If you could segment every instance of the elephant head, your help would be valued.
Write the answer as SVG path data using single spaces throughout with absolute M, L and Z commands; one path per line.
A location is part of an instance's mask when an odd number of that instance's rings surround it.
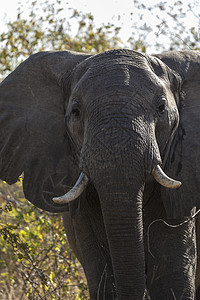
M 59 52 L 43 52 L 33 55 L 23 63 L 0 84 L 0 105 L 1 109 L 0 122 L 0 178 L 11 184 L 15 182 L 20 174 L 24 173 L 23 185 L 26 198 L 38 207 L 51 212 L 63 212 L 69 209 L 78 213 L 79 202 L 84 200 L 84 194 L 79 197 L 90 182 L 96 190 L 99 198 L 112 261 L 118 299 L 142 299 L 145 289 L 145 274 L 142 209 L 145 186 L 155 184 L 154 178 L 159 182 L 163 201 L 168 217 L 173 218 L 190 215 L 191 208 L 199 205 L 198 194 L 199 190 L 198 163 L 198 149 L 200 141 L 198 131 L 198 105 L 200 56 L 198 52 L 186 51 L 168 52 L 160 55 L 148 56 L 135 51 L 121 49 L 109 51 L 93 56 L 65 51 Z M 166 173 L 180 182 L 167 177 L 160 167 L 167 172 Z M 195 190 L 191 196 L 191 185 Z M 193 154 L 193 160 L 189 157 Z

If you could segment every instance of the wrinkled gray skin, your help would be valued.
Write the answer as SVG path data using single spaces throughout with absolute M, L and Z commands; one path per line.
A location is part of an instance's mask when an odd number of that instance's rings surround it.
M 113 50 L 94 56 L 70 52 L 44 52 L 31 56 L 0 84 L 0 129 L 1 133 L 0 178 L 12 184 L 23 171 L 24 173 L 24 191 L 27 199 L 42 209 L 53 212 L 64 212 L 64 226 L 71 246 L 83 267 L 87 277 L 91 299 L 139 300 L 144 299 L 160 300 L 183 299 L 195 299 L 195 291 L 200 286 L 200 279 L 197 266 L 198 261 L 196 233 L 199 229 L 196 218 L 190 218 L 199 207 L 200 177 L 200 136 L 199 132 L 200 110 L 200 53 L 195 51 L 175 52 L 167 52 L 159 55 L 149 56 L 131 50 Z M 89 184 L 81 196 L 70 204 L 60 205 L 53 203 L 52 197 L 64 194 L 76 181 L 81 171 L 87 174 L 90 180 Z M 152 169 L 158 164 L 162 165 L 165 172 L 173 178 L 181 181 L 182 185 L 178 190 L 173 190 L 162 187 L 151 176 Z

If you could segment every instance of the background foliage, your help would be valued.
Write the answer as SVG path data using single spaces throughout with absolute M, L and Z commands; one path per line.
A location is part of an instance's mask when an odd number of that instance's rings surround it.
M 119 46 L 120 40 L 118 35 L 120 28 L 108 23 L 109 24 L 104 24 L 100 27 L 96 27 L 94 23 L 94 18 L 90 13 L 86 14 L 79 12 L 75 9 L 67 9 L 71 12 L 71 16 L 68 20 L 63 16 L 64 10 L 61 5 L 61 1 L 57 1 L 53 5 L 46 1 L 37 8 L 37 1 L 31 2 L 31 3 L 28 19 L 23 17 L 23 7 L 19 7 L 16 21 L 12 22 L 8 22 L 7 26 L 8 30 L 0 35 L 1 54 L 0 61 L 0 74 L 3 76 L 13 69 L 26 58 L 35 52 L 47 50 L 71 50 L 75 51 L 96 53 Z M 72 33 L 72 23 L 77 31 Z
M 0 298 L 5 300 L 12 299 L 47 299 L 88 299 L 87 287 L 85 277 L 82 269 L 69 247 L 63 227 L 61 217 L 43 212 L 27 202 L 24 198 L 22 191 L 22 182 L 20 181 L 12 187 L 8 187 L 5 183 L 0 183 L 1 194 L 0 198 L 2 205 L 1 210 L 0 239 Z
M 70 50 L 96 53 L 114 48 L 125 47 L 145 52 L 152 47 L 151 40 L 152 35 L 157 37 L 153 46 L 157 52 L 172 49 L 199 49 L 199 29 L 191 25 L 186 27 L 184 22 L 188 12 L 193 12 L 195 18 L 199 17 L 194 14 L 195 1 L 191 2 L 185 6 L 182 1 L 174 1 L 173 5 L 167 5 L 167 1 L 151 5 L 147 5 L 140 1 L 134 0 L 134 9 L 139 21 L 135 22 L 135 18 L 131 12 L 130 17 L 133 21 L 133 32 L 127 42 L 122 43 L 120 36 L 120 28 L 111 23 L 103 24 L 99 27 L 95 26 L 94 17 L 90 13 L 84 14 L 75 9 L 66 8 L 70 11 L 70 17 L 66 19 L 61 1 L 56 0 L 53 4 L 46 0 L 38 9 L 37 1 L 31 1 L 28 17 L 24 17 L 23 6 L 19 7 L 16 20 L 7 23 L 7 30 L 0 33 L 0 75 L 2 79 L 22 61 L 33 53 L 45 50 Z M 82 268 L 70 250 L 63 228 L 61 216 L 43 212 L 26 201 L 22 191 L 22 177 L 16 184 L 10 187 L 4 182 L 0 182 L 0 299 L 89 299 L 86 282 Z M 156 20 L 153 28 L 148 23 L 148 16 Z M 168 40 L 167 44 L 161 42 L 161 38 Z

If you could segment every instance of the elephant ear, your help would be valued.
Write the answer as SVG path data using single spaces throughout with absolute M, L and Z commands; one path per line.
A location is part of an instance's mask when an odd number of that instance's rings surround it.
M 182 186 L 176 190 L 171 190 L 162 188 L 162 196 L 167 213 L 168 218 L 178 218 L 191 215 L 191 210 L 195 205 L 198 210 L 200 206 L 200 126 L 200 52 L 196 51 L 171 51 L 156 56 L 159 58 L 181 77 L 180 99 L 178 105 L 180 116 L 180 121 L 178 129 L 171 148 L 171 154 L 168 159 L 165 169 L 167 174 L 173 178 L 180 180 L 182 182 Z
M 65 131 L 64 122 L 64 104 L 65 96 L 62 87 L 62 82 L 70 73 L 74 67 L 89 56 L 79 53 L 75 53 L 67 51 L 59 51 L 55 52 L 42 52 L 32 55 L 25 61 L 0 84 L 0 178 L 10 184 L 15 183 L 23 172 L 23 187 L 26 198 L 35 205 L 40 208 L 52 212 L 62 212 L 68 209 L 67 205 L 60 205 L 56 204 L 52 201 L 52 197 L 60 195 L 66 192 L 75 181 L 78 175 L 78 171 L 73 159 L 68 138 Z

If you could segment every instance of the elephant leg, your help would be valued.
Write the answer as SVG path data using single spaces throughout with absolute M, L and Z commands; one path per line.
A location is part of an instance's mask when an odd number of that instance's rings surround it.
M 194 300 L 195 288 L 196 256 L 196 243 L 195 220 L 191 220 L 183 225 L 175 228 L 168 226 L 161 221 L 154 222 L 150 227 L 147 233 L 148 238 L 147 253 L 146 257 L 147 265 L 147 284 L 149 293 L 152 300 L 172 300 L 176 299 L 189 300 Z M 183 220 L 168 220 L 167 223 L 172 224 L 177 224 L 183 222 Z
M 89 290 L 91 300 L 111 300 L 115 299 L 115 293 L 114 278 L 111 264 L 111 260 L 108 253 L 107 246 L 105 243 L 105 231 L 102 224 L 101 215 L 95 214 L 93 215 L 90 207 L 88 207 L 88 203 L 85 203 L 80 212 L 73 220 L 68 212 L 63 217 L 65 229 L 70 245 L 75 254 L 82 265 L 87 279 Z

